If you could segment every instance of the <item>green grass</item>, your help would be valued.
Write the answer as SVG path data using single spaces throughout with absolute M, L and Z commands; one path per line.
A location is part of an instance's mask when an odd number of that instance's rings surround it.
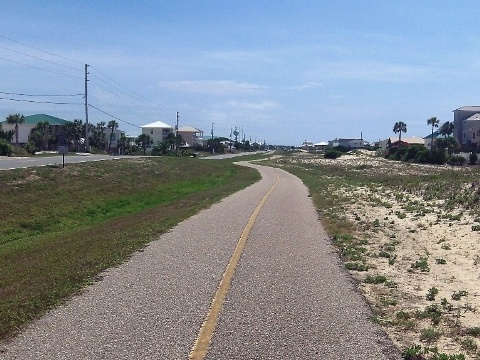
M 5 339 L 14 334 L 24 325 L 80 290 L 83 286 L 94 281 L 96 275 L 103 270 L 123 262 L 134 252 L 181 221 L 226 196 L 251 184 L 260 178 L 258 172 L 249 168 L 233 165 L 233 160 L 209 161 L 191 158 L 140 158 L 69 165 L 63 169 L 59 167 L 43 167 L 0 172 L 0 197 L 2 201 L 0 216 L 2 223 L 0 230 L 0 339 Z

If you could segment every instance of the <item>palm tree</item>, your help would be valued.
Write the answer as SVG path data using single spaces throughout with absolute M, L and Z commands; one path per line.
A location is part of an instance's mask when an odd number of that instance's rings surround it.
M 448 122 L 443 123 L 439 130 L 440 134 L 444 136 L 445 137 L 449 136 L 453 133 L 454 129 L 454 123 L 452 122 L 446 121 Z
M 129 154 L 130 152 L 130 141 L 126 136 L 124 133 L 121 133 L 120 137 L 117 143 L 117 145 L 121 152 L 121 155 Z
M 8 142 L 10 142 L 14 135 L 14 131 L 12 130 L 4 130 L 2 129 L 2 125 L 0 122 L 0 139 L 4 139 L 5 140 Z
M 6 117 L 6 122 L 9 124 L 15 124 L 15 132 L 16 146 L 18 146 L 18 124 L 20 124 L 24 122 L 25 121 L 25 117 L 23 115 L 19 114 L 11 114 Z
M 40 122 L 31 130 L 30 140 L 34 142 L 37 149 L 42 150 L 48 150 L 49 145 L 49 141 L 52 136 L 52 128 L 48 121 Z
M 111 144 L 114 132 L 114 130 L 118 128 L 119 125 L 118 124 L 115 120 L 112 120 L 108 122 L 108 128 L 111 128 L 111 132 L 109 141 L 108 152 L 110 153 L 111 148 Z
M 396 122 L 393 128 L 393 132 L 395 133 L 399 133 L 399 143 L 401 140 L 401 134 L 402 132 L 405 133 L 407 132 L 407 124 L 401 121 L 400 122 Z
M 434 144 L 433 139 L 434 135 L 434 127 L 437 127 L 437 129 L 439 125 L 439 121 L 436 117 L 432 117 L 427 120 L 427 125 L 431 125 L 432 127 L 431 137 L 430 146 L 431 150 L 433 150 L 433 146 Z
M 146 154 L 146 148 L 151 145 L 153 144 L 153 140 L 151 139 L 149 135 L 144 134 L 140 134 L 135 140 L 135 143 L 140 147 L 143 149 L 144 154 Z

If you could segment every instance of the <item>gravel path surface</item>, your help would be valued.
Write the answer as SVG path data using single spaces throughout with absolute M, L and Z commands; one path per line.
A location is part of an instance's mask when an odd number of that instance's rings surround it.
M 247 189 L 239 192 L 185 221 L 134 256 L 126 263 L 103 274 L 103 280 L 87 288 L 84 293 L 40 319 L 2 349 L 0 359 L 187 359 L 216 291 L 219 282 L 250 215 L 279 176 L 280 182 L 269 198 L 257 219 L 236 272 L 207 355 L 207 359 L 399 359 L 399 354 L 381 331 L 368 320 L 370 314 L 363 298 L 356 291 L 322 229 L 306 189 L 299 179 L 281 170 L 252 165 L 261 171 L 263 179 Z

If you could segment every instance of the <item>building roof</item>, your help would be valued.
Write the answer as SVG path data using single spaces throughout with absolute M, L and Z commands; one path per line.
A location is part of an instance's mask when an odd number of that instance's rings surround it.
M 454 110 L 452 111 L 479 111 L 480 113 L 480 106 L 465 106 Z
M 50 126 L 51 125 L 65 125 L 71 123 L 71 121 L 66 120 L 55 117 L 50 115 L 42 114 L 37 114 L 33 115 L 25 116 L 25 120 L 22 124 L 32 125 L 36 125 L 41 122 L 48 122 Z
M 411 144 L 424 144 L 424 140 L 425 139 L 416 137 L 404 138 L 402 136 L 401 141 L 401 142 Z M 393 140 L 392 143 L 397 142 L 398 142 L 398 138 L 396 138 L 394 142 Z M 391 137 L 390 139 L 392 139 Z
M 435 139 L 441 136 L 443 136 L 440 132 L 439 130 L 435 130 L 437 131 L 433 132 L 433 138 Z M 425 140 L 430 139 L 432 136 L 431 132 L 430 134 L 422 138 Z
M 183 126 L 178 129 L 178 131 L 187 132 L 195 132 L 193 133 L 203 132 L 203 131 L 191 126 L 186 125 L 188 126 Z
M 141 126 L 139 127 L 144 128 L 173 128 L 173 127 L 161 121 L 157 121 L 155 122 Z
M 468 118 L 463 121 L 476 121 L 480 120 L 480 113 L 475 113 L 477 114 L 474 114 Z

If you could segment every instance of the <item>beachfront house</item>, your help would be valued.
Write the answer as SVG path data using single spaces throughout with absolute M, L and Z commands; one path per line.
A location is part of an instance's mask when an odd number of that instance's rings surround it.
M 203 135 L 204 135 L 203 131 L 194 127 L 190 126 L 183 126 L 178 129 L 178 133 L 186 143 L 185 146 L 203 145 Z
M 50 115 L 44 114 L 36 114 L 34 115 L 25 116 L 24 122 L 18 125 L 18 143 L 22 145 L 28 143 L 29 139 L 32 129 L 36 127 L 40 122 L 48 122 L 53 129 L 53 133 L 56 134 L 61 131 L 61 130 L 66 124 L 70 123 L 70 121 L 55 117 Z M 9 124 L 5 121 L 2 121 L 1 124 L 3 130 L 15 130 L 15 124 Z M 15 142 L 15 135 L 12 140 L 12 142 Z
M 471 146 L 476 143 L 478 135 L 474 128 L 480 127 L 480 106 L 465 106 L 457 109 L 453 111 L 454 115 L 454 137 L 462 147 L 467 148 Z
M 153 142 L 153 145 L 155 145 L 159 142 L 161 142 L 167 139 L 168 135 L 174 131 L 173 127 L 161 121 L 158 121 L 141 126 L 142 134 L 148 135 Z

